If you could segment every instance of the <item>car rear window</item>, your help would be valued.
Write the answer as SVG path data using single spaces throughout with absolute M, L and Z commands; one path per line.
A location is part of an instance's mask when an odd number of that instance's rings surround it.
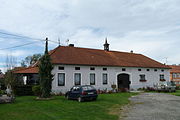
M 74 86 L 75 87 L 71 88 L 71 91 L 77 91 L 81 88 Z
M 91 86 L 83 86 L 82 89 L 85 90 L 94 90 L 95 88 Z

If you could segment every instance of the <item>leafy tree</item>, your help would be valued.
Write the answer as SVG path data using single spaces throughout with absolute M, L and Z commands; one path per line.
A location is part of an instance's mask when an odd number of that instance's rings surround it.
M 32 56 L 28 56 L 23 60 L 21 61 L 21 65 L 22 67 L 26 67 L 32 65 L 39 60 L 42 56 L 41 54 L 33 54 Z
M 50 56 L 48 53 L 48 40 L 46 37 L 46 44 L 45 53 L 40 59 L 39 70 L 40 84 L 41 92 L 41 96 L 42 98 L 46 98 L 50 97 L 51 90 L 52 86 L 53 74 L 52 76 L 51 72 L 53 68 L 51 61 Z

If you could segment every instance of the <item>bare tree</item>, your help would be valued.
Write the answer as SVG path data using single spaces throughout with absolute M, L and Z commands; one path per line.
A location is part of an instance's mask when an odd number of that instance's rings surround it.
M 7 55 L 6 60 L 6 71 L 5 76 L 4 80 L 5 78 L 5 83 L 7 87 L 8 88 L 13 90 L 16 84 L 16 77 L 13 72 L 13 70 L 17 65 L 17 63 L 16 58 L 11 55 Z
M 10 70 L 14 69 L 15 66 L 16 68 L 17 64 L 17 59 L 11 55 L 7 55 L 6 60 L 6 69 L 7 71 Z

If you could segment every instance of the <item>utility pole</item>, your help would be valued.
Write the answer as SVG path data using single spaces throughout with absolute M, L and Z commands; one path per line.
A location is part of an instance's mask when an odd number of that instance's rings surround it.
M 46 36 L 46 40 L 44 41 L 46 41 L 45 50 L 45 54 L 48 54 L 48 38 Z

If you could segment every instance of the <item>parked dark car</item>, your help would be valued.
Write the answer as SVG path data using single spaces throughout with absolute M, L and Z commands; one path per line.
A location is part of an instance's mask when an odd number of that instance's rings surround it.
M 84 85 L 82 86 L 74 86 L 69 90 L 71 91 L 68 91 L 65 95 L 65 96 L 68 100 L 71 99 L 75 99 L 79 101 L 80 102 L 81 102 L 85 100 L 96 100 L 98 96 L 97 91 L 93 86 L 88 85 Z

